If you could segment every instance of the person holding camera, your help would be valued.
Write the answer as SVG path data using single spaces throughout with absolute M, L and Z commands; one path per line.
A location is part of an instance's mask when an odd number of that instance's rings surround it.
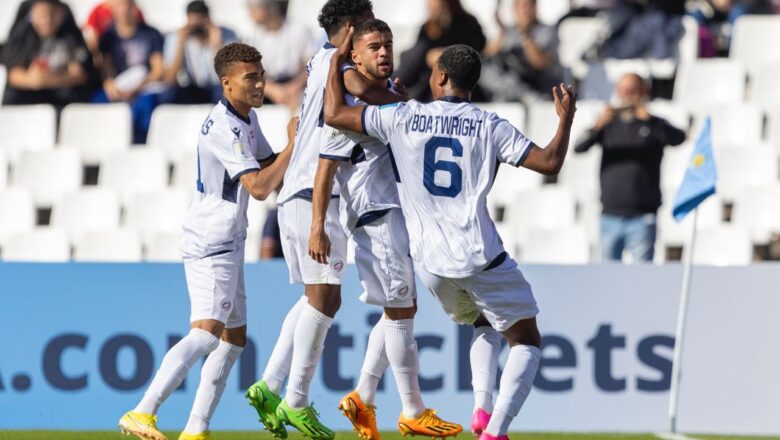
M 617 82 L 613 102 L 605 108 L 593 128 L 585 132 L 575 147 L 575 153 L 582 153 L 588 150 L 595 144 L 601 144 L 603 152 L 600 169 L 601 199 L 603 207 L 600 226 L 602 259 L 620 261 L 625 250 L 629 253 L 632 261 L 653 261 L 656 232 L 656 213 L 661 204 L 660 169 L 664 146 L 678 146 L 686 140 L 685 132 L 673 126 L 665 120 L 649 113 L 647 106 L 649 87 L 637 73 L 623 75 Z
M 217 103 L 222 95 L 222 89 L 219 79 L 213 71 L 213 60 L 216 53 L 223 45 L 237 40 L 236 34 L 229 29 L 215 25 L 210 18 L 208 5 L 202 0 L 193 0 L 186 7 L 187 24 L 180 29 L 167 35 L 164 47 L 164 57 L 165 67 L 164 82 L 169 87 L 162 100 L 167 103 L 184 104 Z

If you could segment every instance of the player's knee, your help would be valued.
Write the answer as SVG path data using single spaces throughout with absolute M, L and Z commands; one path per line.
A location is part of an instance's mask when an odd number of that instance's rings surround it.
M 412 307 L 402 308 L 392 308 L 388 307 L 384 308 L 385 315 L 388 319 L 393 320 L 414 319 L 416 309 L 413 305 Z
M 510 346 L 523 345 L 533 346 L 539 348 L 541 347 L 541 336 L 537 327 L 535 318 L 521 320 L 514 324 L 507 330 L 501 333 L 510 345 Z
M 241 327 L 232 329 L 226 329 L 223 333 L 221 339 L 229 344 L 241 347 L 245 347 L 247 343 L 247 336 L 246 325 Z

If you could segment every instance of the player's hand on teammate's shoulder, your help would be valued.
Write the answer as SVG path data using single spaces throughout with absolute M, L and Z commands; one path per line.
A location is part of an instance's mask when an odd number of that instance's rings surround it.
M 577 95 L 572 86 L 561 83 L 559 86 L 553 87 L 552 93 L 556 112 L 560 119 L 568 121 L 570 124 L 573 119 L 576 109 L 576 105 Z
M 398 95 L 402 97 L 404 101 L 408 101 L 410 98 L 409 92 L 406 86 L 401 82 L 400 78 L 396 77 L 393 81 L 395 89 Z

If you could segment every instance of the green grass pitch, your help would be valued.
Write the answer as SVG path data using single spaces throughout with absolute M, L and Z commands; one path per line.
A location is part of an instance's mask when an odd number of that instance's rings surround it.
M 127 440 L 131 439 L 117 432 L 88 431 L 84 432 L 68 431 L 0 431 L 0 440 Z M 594 434 L 516 433 L 510 435 L 510 438 L 520 440 L 564 440 L 568 439 L 577 440 L 658 440 L 654 435 Z M 270 434 L 262 432 L 216 432 L 213 436 L 214 440 L 273 440 Z M 692 435 L 695 439 L 702 440 L 780 440 L 780 437 L 748 437 L 726 436 L 704 436 Z M 396 432 L 386 432 L 382 434 L 383 440 L 400 440 L 405 438 Z M 342 439 L 357 440 L 357 436 L 350 432 L 338 432 L 335 439 Z M 297 433 L 290 433 L 289 440 L 304 440 L 304 437 Z M 165 432 L 169 440 L 177 440 L 178 432 Z M 464 433 L 457 437 L 463 440 L 473 440 L 472 436 Z M 405 440 L 411 440 L 408 436 Z

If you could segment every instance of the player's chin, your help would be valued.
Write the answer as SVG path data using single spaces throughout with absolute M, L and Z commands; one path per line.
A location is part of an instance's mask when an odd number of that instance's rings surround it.
M 258 94 L 252 94 L 250 97 L 250 102 L 252 106 L 253 107 L 258 108 L 256 107 L 261 107 L 263 104 L 264 98 L 264 94 L 260 93 Z

